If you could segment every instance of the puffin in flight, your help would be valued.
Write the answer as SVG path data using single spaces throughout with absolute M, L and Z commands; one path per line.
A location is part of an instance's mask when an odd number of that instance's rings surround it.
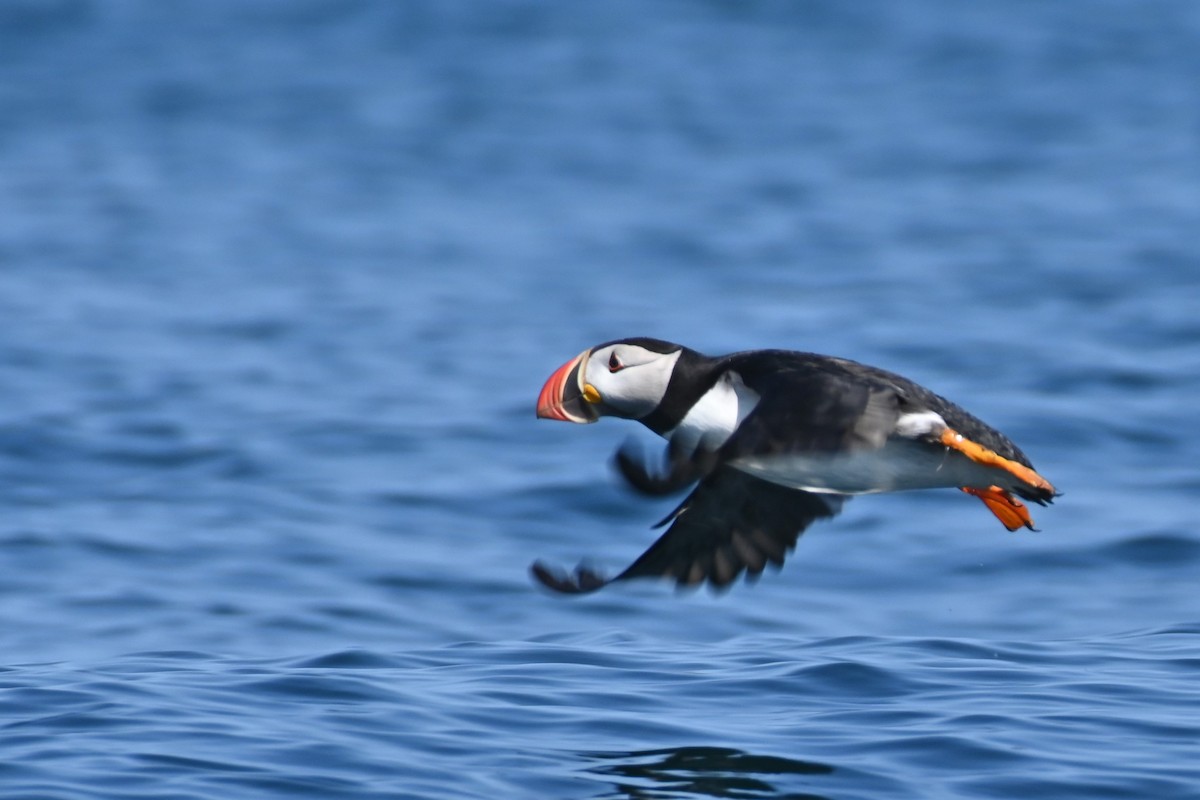
M 752 580 L 769 564 L 779 568 L 802 532 L 815 520 L 836 515 L 848 497 L 879 492 L 952 487 L 978 497 L 1010 531 L 1034 525 L 1022 498 L 1045 506 L 1058 494 L 1012 441 L 955 404 L 900 375 L 842 358 L 784 350 L 757 350 L 712 357 L 667 341 L 640 337 L 612 341 L 587 349 L 554 372 L 542 388 L 537 403 L 537 417 L 586 424 L 606 415 L 636 420 L 669 441 L 663 466 L 651 469 L 628 445 L 616 452 L 615 465 L 633 488 L 648 495 L 667 495 L 697 484 L 680 505 L 655 527 L 669 526 L 663 535 L 626 569 L 610 579 L 581 564 L 572 574 L 535 562 L 530 569 L 539 583 L 554 591 L 573 594 L 592 592 L 614 581 L 648 577 L 672 579 L 680 586 L 726 587 L 744 572 Z

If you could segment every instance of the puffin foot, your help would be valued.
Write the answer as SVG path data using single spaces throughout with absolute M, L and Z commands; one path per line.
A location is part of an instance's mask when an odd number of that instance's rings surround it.
M 992 486 L 985 489 L 978 489 L 970 487 L 961 487 L 962 491 L 981 499 L 987 507 L 1002 523 L 1010 531 L 1014 531 L 1022 527 L 1037 531 L 1026 506 L 1009 492 L 997 486 Z

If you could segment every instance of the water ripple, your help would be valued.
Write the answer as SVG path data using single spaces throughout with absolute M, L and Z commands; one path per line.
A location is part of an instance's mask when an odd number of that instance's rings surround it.
M 580 797 L 581 783 L 610 783 L 598 796 L 866 797 L 883 790 L 895 796 L 921 796 L 926 782 L 940 779 L 975 792 L 984 773 L 1011 787 L 1019 774 L 1079 773 L 1067 796 L 1153 787 L 1159 797 L 1185 797 L 1200 774 L 1186 763 L 1200 730 L 1189 709 L 1199 671 L 1194 632 L 1172 629 L 1075 643 L 1076 655 L 1045 645 L 843 637 L 798 649 L 777 638 L 744 639 L 692 662 L 652 641 L 626 635 L 559 637 L 553 642 L 470 643 L 403 654 L 354 649 L 288 661 L 228 659 L 199 652 L 141 653 L 86 670 L 63 665 L 33 665 L 6 670 L 0 713 L 13 746 L 46 764 L 46 749 L 66 734 L 80 753 L 123 752 L 146 776 L 174 768 L 182 789 L 201 795 L 217 787 L 270 793 L 342 791 L 354 796 L 382 796 L 404 782 L 390 765 L 404 764 L 403 775 L 428 786 L 447 781 L 452 764 L 457 796 L 474 797 L 533 790 Z M 1049 777 L 1042 785 L 1053 795 L 1070 782 Z M 1145 679 L 1134 685 L 1105 677 L 1140 673 Z M 745 647 L 755 645 L 757 669 L 746 664 Z M 1016 669 L 980 668 L 998 657 Z M 676 740 L 676 747 L 627 745 Z M 74 781 L 92 774 L 77 761 Z M 442 764 L 441 778 L 419 766 Z
M 14 0 L 0 3 L 0 513 L 0 797 L 39 798 L 618 798 L 1196 798 L 1200 648 L 1195 397 L 1200 389 L 1194 76 L 1200 5 L 1169 0 L 1124 4 L 834 3 L 586 4 L 444 0 L 165 3 Z M 531 408 L 547 372 L 589 344 L 625 335 L 659 335 L 713 353 L 774 346 L 839 354 L 910 374 L 1010 433 L 1067 495 L 1036 515 L 1043 532 L 1006 535 L 978 503 L 953 491 L 865 497 L 804 535 L 784 569 L 717 596 L 646 582 L 563 601 L 531 586 L 527 567 L 535 557 L 621 568 L 645 548 L 672 502 L 632 497 L 613 476 L 609 459 L 632 427 L 541 424 Z

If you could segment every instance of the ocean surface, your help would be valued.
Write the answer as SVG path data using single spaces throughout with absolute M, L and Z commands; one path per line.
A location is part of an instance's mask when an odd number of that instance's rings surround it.
M 1200 798 L 1200 48 L 1200 5 L 1192 2 L 615 2 L 14 0 L 0 3 L 0 798 L 87 798 L 756 799 Z M 549 373 L 588 345 L 633 334 L 662 337 L 711 353 L 772 346 L 835 354 L 894 369 L 952 398 L 1013 437 L 1064 496 L 1034 513 L 1040 532 L 1007 533 L 978 502 L 952 490 L 860 498 L 806 534 L 783 570 L 719 595 L 636 581 L 581 598 L 550 596 L 529 579 L 533 559 L 620 569 L 655 538 L 649 527 L 677 500 L 649 501 L 623 489 L 608 459 L 639 426 L 610 419 L 588 427 L 534 420 L 534 399 Z

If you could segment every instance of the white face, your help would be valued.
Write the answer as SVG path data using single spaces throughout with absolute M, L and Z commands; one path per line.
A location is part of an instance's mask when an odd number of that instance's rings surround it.
M 600 413 L 634 419 L 639 419 L 649 414 L 658 406 L 664 395 L 674 367 L 682 351 L 665 354 L 652 351 L 637 345 L 618 343 L 596 349 L 589 357 L 584 375 L 584 382 L 592 387 L 598 396 L 596 408 Z

